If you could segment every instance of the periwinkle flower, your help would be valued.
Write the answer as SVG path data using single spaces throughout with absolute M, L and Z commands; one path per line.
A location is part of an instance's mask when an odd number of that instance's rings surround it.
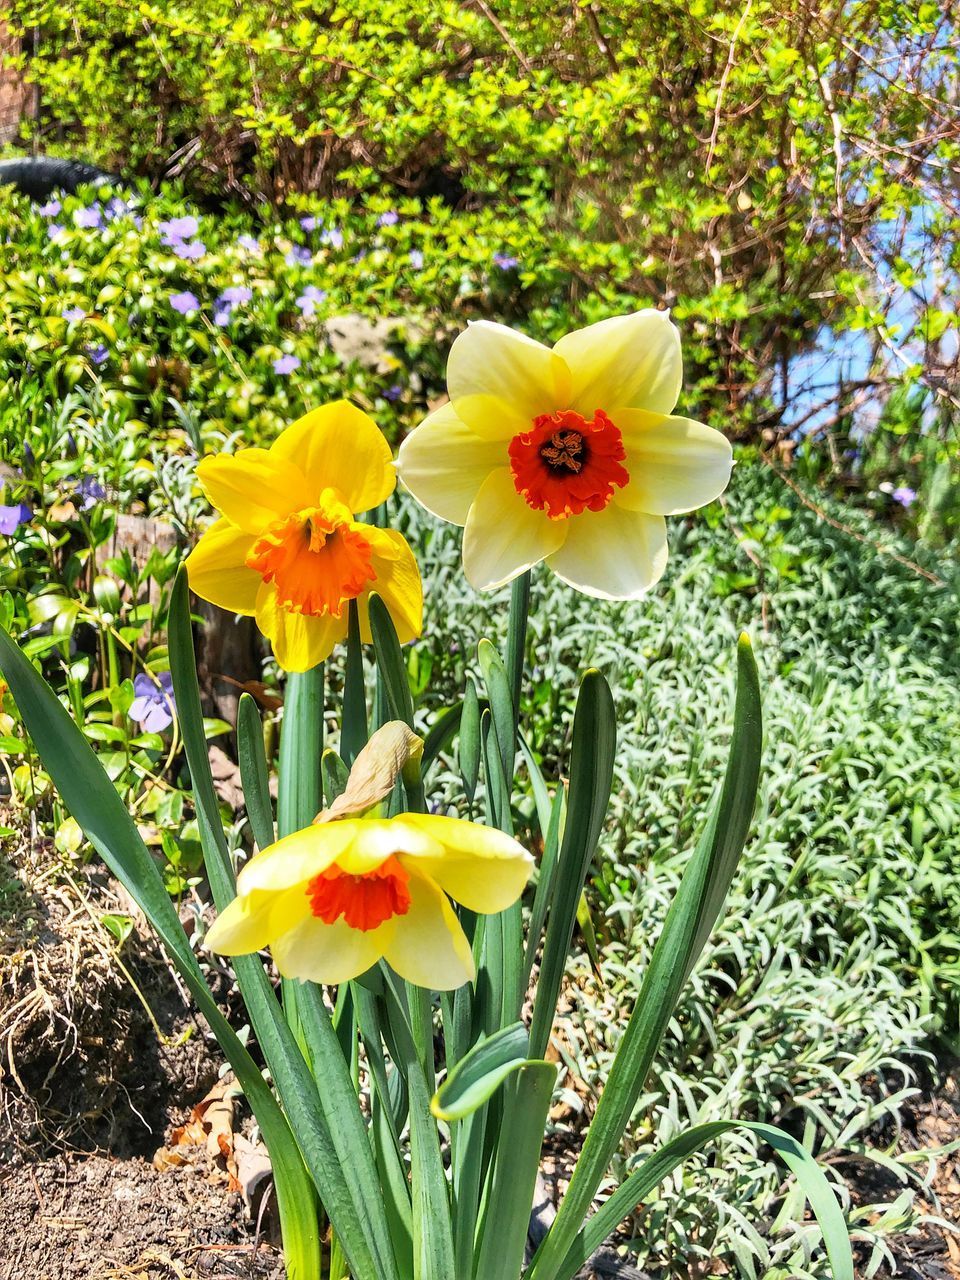
M 300 218 L 299 223 L 302 229 L 309 232 L 314 230 L 320 225 L 320 221 L 316 216 L 309 215 Z
M 410 251 L 409 256 L 409 260 L 412 267 L 416 270 L 422 269 L 424 265 L 424 255 L 422 251 L 415 249 Z
M 184 260 L 198 260 L 206 253 L 206 245 L 201 241 L 187 241 L 179 240 L 171 243 L 170 246 L 175 254 L 180 258 Z
M 129 709 L 129 717 L 140 725 L 146 733 L 159 733 L 173 722 L 175 711 L 172 677 L 169 672 L 163 672 L 158 678 L 146 673 L 138 674 L 134 680 L 134 690 L 136 695 Z
M 300 367 L 301 362 L 299 358 L 291 354 L 285 354 L 273 361 L 272 366 L 275 373 L 282 376 L 288 375 Z
M 399 400 L 403 393 L 403 388 L 401 384 L 394 384 L 384 391 L 384 398 L 391 402 Z
M 302 294 L 296 298 L 296 304 L 305 318 L 312 318 L 318 305 L 326 300 L 327 292 L 313 285 L 307 285 Z
M 184 315 L 190 312 L 199 310 L 199 300 L 192 291 L 186 290 L 169 296 L 169 301 L 172 309 Z
M 94 476 L 86 475 L 81 478 L 75 495 L 80 501 L 82 510 L 87 511 L 98 502 L 104 500 L 107 496 L 106 490 Z
M 109 348 L 103 344 L 98 344 L 85 347 L 86 354 L 93 364 L 98 367 L 104 364 L 109 357 Z
M 20 525 L 29 521 L 33 513 L 31 508 L 23 502 L 11 505 L 0 505 L 0 535 L 12 536 Z
M 294 267 L 300 265 L 308 265 L 312 262 L 313 256 L 311 252 L 308 248 L 301 246 L 294 246 L 286 253 L 285 260 L 287 266 Z
M 909 509 L 913 504 L 917 498 L 917 494 L 915 490 L 908 486 L 899 486 L 892 491 L 891 495 L 892 499 L 905 509 Z
M 321 238 L 322 242 L 329 245 L 335 249 L 343 248 L 344 238 L 342 231 L 339 228 L 333 227 L 325 230 Z
M 386 227 L 396 225 L 399 220 L 399 215 L 397 211 L 392 209 L 385 212 L 378 217 L 376 224 L 379 227 Z
M 519 264 L 519 259 L 514 256 L 499 252 L 492 257 L 493 264 L 503 271 L 507 271 L 517 267 Z
M 48 201 L 37 209 L 40 215 L 46 218 L 50 218 L 54 217 L 61 211 L 62 205 L 61 201 L 55 198 Z
M 81 308 L 76 306 L 72 306 L 65 309 L 61 312 L 62 317 L 70 323 L 80 321 L 86 317 L 86 312 Z
M 247 234 L 241 234 L 237 239 L 236 243 L 237 247 L 245 250 L 251 253 L 259 253 L 261 250 L 261 242 L 254 237 Z
M 51 223 L 47 229 L 47 235 L 50 240 L 55 240 L 63 233 L 64 227 L 59 224 Z
M 199 223 L 196 217 L 190 215 L 159 222 L 158 229 L 165 242 L 169 244 L 175 241 L 189 239 L 196 235 L 199 230 Z
M 97 229 L 102 227 L 104 221 L 101 209 L 95 205 L 76 210 L 74 214 L 74 222 L 77 227 L 83 229 Z

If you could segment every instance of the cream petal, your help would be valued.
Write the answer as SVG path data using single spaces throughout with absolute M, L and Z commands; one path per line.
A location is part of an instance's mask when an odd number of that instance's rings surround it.
M 255 612 L 257 595 L 261 582 L 261 577 L 244 563 L 255 541 L 254 536 L 243 531 L 225 519 L 220 519 L 205 531 L 185 562 L 190 588 L 203 599 L 236 614 L 251 615 Z
M 443 848 L 439 855 L 412 851 L 401 854 L 400 861 L 436 882 L 445 893 L 472 911 L 488 914 L 498 912 L 513 904 L 522 894 L 533 866 L 533 859 L 514 838 L 488 827 L 447 816 L 410 814 L 403 817 L 406 824 L 415 826 Z
M 284 430 L 270 448 L 271 457 L 292 462 L 307 480 L 315 502 L 323 488 L 331 487 L 339 491 L 350 510 L 355 513 L 367 511 L 382 502 L 393 492 L 396 482 L 390 446 L 372 418 L 348 402 L 341 400 L 312 411 Z
M 732 465 L 732 447 L 721 432 L 695 420 L 626 409 L 613 412 L 610 416 L 621 430 L 627 455 L 626 465 L 631 483 L 615 494 L 615 502 L 622 507 L 654 514 L 670 515 L 694 510 L 712 501 L 722 493 L 729 481 Z
M 342 918 L 329 925 L 311 915 L 271 942 L 271 951 L 279 972 L 285 977 L 327 984 L 335 984 L 356 978 L 379 961 L 395 931 L 396 917 L 373 930 L 363 931 L 350 927 Z
M 261 950 L 274 938 L 297 924 L 310 913 L 310 901 L 301 883 L 292 888 L 279 892 L 260 890 L 236 897 L 215 919 L 204 940 L 204 945 L 211 951 L 230 956 L 247 954 Z
M 246 448 L 233 455 L 224 454 L 207 456 L 198 463 L 197 477 L 211 504 L 234 525 L 248 534 L 258 534 L 268 525 L 316 500 L 301 471 L 290 461 L 262 448 Z
M 274 583 L 261 583 L 257 597 L 255 614 L 257 626 L 271 642 L 277 662 L 286 672 L 303 672 L 317 665 L 328 657 L 337 643 L 346 638 L 348 627 L 348 614 L 346 608 L 339 619 L 331 616 L 309 616 L 291 611 L 280 604 Z
M 357 823 L 357 832 L 348 849 L 337 860 L 337 864 L 346 874 L 357 875 L 366 874 L 380 866 L 388 858 L 397 854 L 410 854 L 414 856 L 440 856 L 443 848 L 417 827 L 409 824 L 407 815 L 391 819 L 365 819 Z
M 491 473 L 484 482 L 469 512 L 463 536 L 463 564 L 466 577 L 476 590 L 486 590 L 501 586 L 557 551 L 564 543 L 567 521 L 551 521 L 544 512 L 531 508 L 517 492 L 510 467 L 502 467 Z
M 313 825 L 285 837 L 257 854 L 244 865 L 238 875 L 238 893 L 241 897 L 264 892 L 278 893 L 296 886 L 304 888 L 308 881 L 325 870 L 345 854 L 362 829 L 361 821 L 349 819 L 333 823 Z
M 507 457 L 505 441 L 482 438 L 462 421 L 451 404 L 447 404 L 429 416 L 405 439 L 399 451 L 397 466 L 401 480 L 420 504 L 439 518 L 461 526 L 465 524 L 470 507 L 487 475 L 497 467 L 503 465 Z
M 642 597 L 662 576 L 667 562 L 666 526 L 663 517 L 621 508 L 613 500 L 602 512 L 586 512 L 570 519 L 567 539 L 560 551 L 549 557 L 547 564 L 561 579 L 586 594 L 603 599 L 634 599 Z
M 565 406 L 570 390 L 570 376 L 564 360 L 552 349 L 507 326 L 487 321 L 476 321 L 458 336 L 451 349 L 447 366 L 447 388 L 456 413 L 477 435 L 490 440 L 508 440 L 519 431 L 527 430 L 535 417 Z
M 570 406 L 590 418 L 598 408 L 610 413 L 614 406 L 636 407 L 668 415 L 676 403 L 682 382 L 682 360 L 679 333 L 665 312 L 648 309 L 628 315 L 610 318 L 564 336 L 553 349 L 568 363 L 572 380 Z
M 384 947 L 384 958 L 402 978 L 418 986 L 439 991 L 456 989 L 476 976 L 471 948 L 457 917 L 446 897 L 432 881 L 414 872 L 410 874 L 408 886 L 411 897 L 409 909 L 404 916 L 394 917 L 395 931 Z

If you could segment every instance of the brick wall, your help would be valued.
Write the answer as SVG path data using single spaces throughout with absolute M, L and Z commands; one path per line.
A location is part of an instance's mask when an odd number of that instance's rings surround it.
M 19 72 L 10 66 L 11 54 L 16 51 L 18 44 L 9 33 L 4 23 L 0 19 L 0 144 L 8 142 L 16 138 L 21 117 L 28 109 L 32 99 L 32 89 L 23 83 Z

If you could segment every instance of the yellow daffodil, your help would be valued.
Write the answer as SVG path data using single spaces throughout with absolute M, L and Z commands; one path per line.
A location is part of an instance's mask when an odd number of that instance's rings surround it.
M 401 977 L 422 987 L 450 991 L 475 978 L 472 950 L 449 898 L 478 913 L 497 913 L 518 900 L 529 875 L 532 859 L 512 837 L 474 823 L 443 816 L 406 814 L 392 819 L 366 817 L 327 821 L 290 835 L 254 856 L 238 874 L 238 897 L 218 916 L 206 938 L 209 949 L 227 955 L 246 954 L 270 945 L 277 968 L 283 976 L 333 984 L 356 977 L 384 958 Z
M 199 596 L 234 613 L 251 616 L 271 642 L 279 665 L 289 671 L 304 671 L 323 661 L 347 634 L 349 600 L 358 603 L 362 639 L 370 641 L 368 602 L 372 591 L 382 596 L 403 644 L 421 633 L 422 587 L 414 556 L 401 534 L 357 522 L 355 516 L 380 504 L 392 493 L 396 482 L 389 446 L 372 419 L 343 400 L 311 412 L 283 431 L 269 449 L 247 448 L 235 454 L 206 457 L 198 466 L 198 477 L 207 497 L 222 516 L 202 537 L 186 563 L 190 586 Z
M 477 590 L 496 588 L 543 560 L 563 580 L 592 596 L 613 599 L 638 598 L 662 577 L 667 559 L 665 516 L 690 511 L 715 499 L 727 485 L 732 463 L 731 447 L 720 431 L 672 413 L 682 382 L 679 334 L 665 313 L 648 310 L 603 321 L 566 335 L 551 349 L 503 325 L 482 321 L 471 325 L 453 344 L 446 371 L 450 402 L 429 416 L 404 442 L 397 460 L 401 478 L 419 502 L 438 517 L 464 527 L 463 560 L 466 577 Z

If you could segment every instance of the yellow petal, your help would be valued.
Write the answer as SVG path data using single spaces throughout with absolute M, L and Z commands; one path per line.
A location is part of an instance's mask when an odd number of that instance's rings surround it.
M 628 315 L 611 318 L 573 332 L 560 339 L 554 350 L 567 361 L 572 379 L 570 407 L 591 418 L 598 408 L 610 413 L 615 406 L 636 407 L 663 414 L 670 413 L 678 399 L 682 378 L 682 362 L 679 333 L 665 312 L 645 310 Z
M 395 931 L 396 917 L 375 929 L 366 932 L 349 927 L 342 918 L 329 925 L 311 915 L 271 942 L 271 951 L 279 972 L 285 977 L 328 984 L 337 984 L 357 977 L 378 962 Z
M 384 957 L 394 970 L 407 981 L 428 989 L 442 991 L 456 989 L 476 976 L 471 948 L 457 917 L 445 896 L 435 884 L 415 872 L 411 872 L 408 884 L 411 900 L 407 913 L 392 920 L 395 930 L 384 946 Z
M 339 619 L 329 616 L 310 616 L 292 612 L 279 604 L 275 584 L 261 583 L 257 596 L 255 613 L 257 626 L 271 642 L 276 660 L 283 670 L 290 672 L 302 672 L 310 669 L 329 657 L 336 644 L 346 638 L 348 627 L 348 615 L 345 607 Z
M 344 854 L 355 839 L 362 824 L 357 819 L 307 827 L 281 839 L 257 854 L 244 865 L 238 875 L 237 889 L 240 897 L 255 896 L 268 891 L 275 895 L 297 886 L 305 893 L 305 883 L 327 869 Z
M 507 460 L 505 440 L 492 440 L 479 436 L 459 418 L 452 404 L 447 404 L 428 417 L 404 441 L 399 451 L 397 466 L 401 480 L 421 505 L 440 518 L 461 526 L 465 524 L 469 509 L 487 475 Z
M 202 458 L 197 469 L 197 476 L 211 504 L 237 527 L 249 534 L 259 534 L 266 525 L 311 504 L 311 492 L 302 473 L 292 463 L 261 448 L 247 448 L 234 455 L 221 454 Z
M 374 421 L 366 414 L 348 402 L 342 400 L 312 411 L 284 430 L 270 448 L 271 457 L 295 464 L 306 478 L 315 501 L 321 490 L 328 487 L 337 489 L 352 512 L 364 512 L 380 504 L 393 492 L 396 482 L 390 446 Z
M 219 519 L 205 532 L 185 562 L 190 587 L 201 598 L 236 614 L 251 615 L 255 612 L 257 592 L 261 583 L 260 575 L 246 566 L 245 560 L 255 540 L 253 536 L 241 530 L 227 520 Z
M 714 500 L 727 487 L 732 465 L 732 447 L 722 433 L 700 422 L 680 417 L 658 415 L 638 410 L 621 410 L 611 415 L 622 434 L 627 455 L 626 464 L 631 483 L 615 494 L 615 502 L 622 507 L 654 514 L 669 515 L 694 510 Z
M 565 406 L 570 388 L 569 372 L 563 360 L 551 349 L 506 326 L 486 321 L 479 321 L 470 325 L 453 343 L 447 365 L 447 389 L 456 413 L 477 435 L 490 440 L 508 440 L 519 431 L 528 430 L 535 417 Z
M 662 516 L 625 510 L 613 501 L 601 512 L 586 512 L 569 520 L 569 532 L 564 546 L 547 560 L 548 565 L 561 579 L 588 595 L 606 599 L 635 599 L 644 595 L 662 576 L 666 566 L 668 553 L 665 522 Z
M 408 850 L 400 855 L 401 864 L 429 877 L 456 901 L 473 911 L 486 914 L 498 912 L 513 904 L 520 896 L 531 872 L 534 860 L 514 838 L 488 827 L 448 816 L 407 814 L 402 818 L 405 824 L 416 828 L 443 848 L 439 855 Z
M 373 549 L 372 564 L 376 577 L 358 599 L 361 637 L 366 644 L 371 642 L 369 622 L 369 596 L 372 591 L 378 593 L 386 605 L 397 632 L 400 643 L 404 644 L 420 636 L 422 628 L 423 596 L 420 574 L 414 555 L 403 536 L 396 531 L 363 526 L 363 535 L 370 542 Z
M 566 536 L 566 521 L 549 519 L 544 512 L 530 508 L 516 490 L 510 468 L 502 467 L 491 473 L 484 482 L 469 512 L 463 538 L 463 564 L 466 577 L 476 590 L 486 590 L 502 585 L 546 558 L 561 547 Z
M 293 927 L 310 913 L 310 901 L 302 884 L 281 892 L 258 890 L 250 894 L 236 897 L 217 917 L 204 939 L 204 944 L 209 950 L 226 955 L 241 955 L 259 951 L 281 933 Z

